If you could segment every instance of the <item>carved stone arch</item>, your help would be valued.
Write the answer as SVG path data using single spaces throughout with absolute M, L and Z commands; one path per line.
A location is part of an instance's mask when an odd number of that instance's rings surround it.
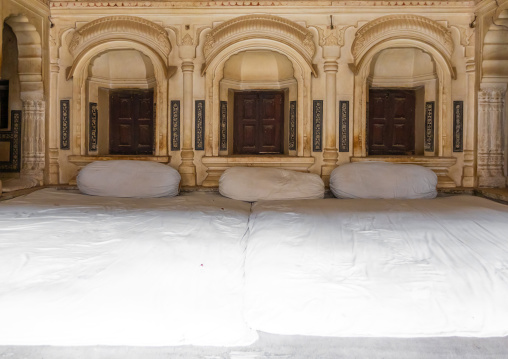
M 350 67 L 356 75 L 363 62 L 366 55 L 375 45 L 392 40 L 405 39 L 431 46 L 441 55 L 450 71 L 452 78 L 456 79 L 456 74 L 450 60 L 454 47 L 454 45 L 451 32 L 443 26 L 432 20 L 425 17 L 414 15 L 389 15 L 374 20 L 364 25 L 356 32 L 352 47 L 352 54 L 354 58 L 354 64 Z
M 69 48 L 70 52 L 74 55 L 75 60 L 67 75 L 68 80 L 72 77 L 78 62 L 95 47 L 101 44 L 108 43 L 123 42 L 128 41 L 132 43 L 136 43 L 151 48 L 153 53 L 157 55 L 165 66 L 166 75 L 168 68 L 168 58 L 172 48 L 166 31 L 160 26 L 150 21 L 138 17 L 128 16 L 111 16 L 98 19 L 86 24 L 75 32 L 70 43 Z
M 438 156 L 443 156 L 450 157 L 452 154 L 452 111 L 451 86 L 452 74 L 445 57 L 432 46 L 415 40 L 400 39 L 398 40 L 391 40 L 377 44 L 367 51 L 360 62 L 355 79 L 355 95 L 359 100 L 355 102 L 355 124 L 354 126 L 355 136 L 361 138 L 366 138 L 366 120 L 367 112 L 366 108 L 368 88 L 368 78 L 372 62 L 376 55 L 382 51 L 391 48 L 416 48 L 421 50 L 430 55 L 436 66 L 436 70 L 438 82 L 438 99 L 436 116 L 437 120 L 437 138 L 436 143 Z M 366 156 L 366 150 L 365 141 L 355 141 L 353 148 L 354 152 L 354 156 L 362 157 Z
M 22 100 L 34 100 L 39 101 L 44 99 L 42 76 L 42 54 L 41 37 L 34 25 L 29 22 L 28 18 L 24 15 L 9 16 L 5 21 L 12 29 L 17 39 L 18 51 L 18 70 L 20 82 L 20 96 Z
M 318 76 L 311 60 L 316 52 L 313 33 L 310 30 L 287 19 L 272 15 L 257 14 L 259 15 L 251 15 L 241 16 L 225 22 L 214 28 L 207 34 L 203 50 L 205 61 L 202 72 L 203 75 L 215 57 L 225 49 L 240 42 L 251 39 L 261 39 L 277 41 L 290 47 L 300 54 L 308 65 L 313 75 Z
M 135 50 L 147 56 L 150 60 L 154 68 L 154 73 L 157 85 L 155 89 L 157 98 L 156 117 L 156 130 L 158 134 L 155 138 L 155 155 L 159 155 L 163 156 L 167 155 L 167 137 L 159 135 L 167 132 L 167 98 L 168 68 L 166 64 L 159 55 L 153 48 L 146 44 L 126 40 L 122 41 L 118 40 L 110 43 L 99 43 L 87 51 L 82 53 L 80 57 L 76 58 L 73 64 L 72 70 L 69 74 L 73 79 L 73 118 L 79 120 L 73 121 L 72 131 L 76 135 L 76 139 L 73 143 L 73 155 L 87 155 L 86 140 L 86 116 L 87 102 L 86 83 L 88 76 L 88 71 L 90 63 L 99 55 L 112 50 Z M 170 70 L 175 70 L 174 66 Z

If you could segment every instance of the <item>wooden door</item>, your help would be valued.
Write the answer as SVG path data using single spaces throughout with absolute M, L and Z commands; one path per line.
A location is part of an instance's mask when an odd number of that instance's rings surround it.
M 368 134 L 368 155 L 411 155 L 415 153 L 415 91 L 411 90 L 391 90 L 371 89 L 369 93 L 369 111 Z
M 8 80 L 0 80 L 0 129 L 6 129 L 9 127 L 8 118 L 8 112 L 9 90 L 9 84 Z
M 243 92 L 236 92 L 234 98 L 234 154 L 283 154 L 284 91 L 245 91 Z
M 154 133 L 153 108 L 153 90 L 115 90 L 110 93 L 110 154 L 124 154 L 132 155 L 153 154 Z

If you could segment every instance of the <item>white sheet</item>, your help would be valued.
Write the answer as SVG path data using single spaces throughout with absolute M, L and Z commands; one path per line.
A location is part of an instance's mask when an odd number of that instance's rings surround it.
M 248 345 L 256 340 L 257 334 L 248 328 L 243 319 L 244 235 L 247 229 L 250 205 L 220 197 L 215 194 L 196 194 L 171 198 L 142 199 L 95 197 L 51 189 L 46 189 L 12 200 L 0 203 L 0 345 L 137 345 L 141 346 L 193 344 L 200 345 Z
M 246 320 L 254 329 L 279 334 L 342 336 L 420 337 L 427 336 L 503 336 L 508 334 L 508 207 L 477 197 L 460 196 L 427 200 L 342 200 L 334 199 L 295 201 L 259 202 L 253 205 L 249 228 L 249 241 L 246 258 Z

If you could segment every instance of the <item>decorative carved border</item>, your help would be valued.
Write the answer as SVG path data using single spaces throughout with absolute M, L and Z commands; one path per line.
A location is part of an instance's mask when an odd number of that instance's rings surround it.
M 288 148 L 291 152 L 292 151 L 297 149 L 297 102 L 295 101 L 291 101 L 290 104 L 289 128 L 289 135 Z
M 323 100 L 314 100 L 313 103 L 313 152 L 322 152 L 322 142 L 323 112 Z
M 205 128 L 205 100 L 196 100 L 195 103 L 195 150 L 204 150 Z
M 74 33 L 69 48 L 72 53 L 76 53 L 85 48 L 90 44 L 100 41 L 123 38 L 135 39 L 143 43 L 152 43 L 156 45 L 167 58 L 171 50 L 171 45 L 166 31 L 160 26 L 152 22 L 139 17 L 129 16 L 110 16 L 97 19 L 86 24 Z
M 60 149 L 65 150 L 70 150 L 70 117 L 69 119 L 70 113 L 70 100 L 61 100 L 60 103 Z
M 434 132 L 435 102 L 434 101 L 430 102 L 426 102 L 425 107 L 425 134 L 424 147 L 424 151 L 429 152 L 434 152 Z
M 349 152 L 349 101 L 339 101 L 339 152 Z
M 227 151 L 228 147 L 227 140 L 227 101 L 220 101 L 220 146 L 219 146 L 221 151 Z
M 10 158 L 8 162 L 0 162 L 0 170 L 6 172 L 20 172 L 21 136 L 21 125 L 22 111 L 18 110 L 11 110 L 11 131 L 0 131 L 0 142 L 10 142 Z
M 453 152 L 463 152 L 463 101 L 453 101 L 453 112 L 454 110 L 453 119 Z
M 435 44 L 443 46 L 449 56 L 452 54 L 454 46 L 452 36 L 450 31 L 435 21 L 422 16 L 405 14 L 399 15 L 390 15 L 381 17 L 370 22 L 361 27 L 355 35 L 355 39 L 352 46 L 352 54 L 356 59 L 366 49 L 371 47 L 373 42 L 377 41 L 381 38 L 401 37 L 401 34 L 408 33 L 413 34 L 415 38 L 431 38 Z
M 172 100 L 171 103 L 171 150 L 176 151 L 180 150 L 180 100 Z
M 93 102 L 89 103 L 89 151 L 97 151 L 98 149 L 98 114 L 97 103 L 91 103 Z

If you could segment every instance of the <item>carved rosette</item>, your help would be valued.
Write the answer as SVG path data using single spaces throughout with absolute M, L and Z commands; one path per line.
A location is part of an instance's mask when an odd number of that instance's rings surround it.
M 230 45 L 239 41 L 255 38 L 264 39 L 269 39 L 281 42 L 292 47 L 301 54 L 308 63 L 312 64 L 312 59 L 316 51 L 313 34 L 306 28 L 286 19 L 277 16 L 269 15 L 245 15 L 222 23 L 207 34 L 203 50 L 207 64 L 223 49 Z
M 76 54 L 96 42 L 106 40 L 124 39 L 135 40 L 142 43 L 148 43 L 157 49 L 167 58 L 171 50 L 171 45 L 166 32 L 162 27 L 150 21 L 138 17 L 128 16 L 110 16 L 97 19 L 86 24 L 75 32 L 69 46 L 71 52 Z
M 352 47 L 352 55 L 356 58 L 362 54 L 376 42 L 393 38 L 402 38 L 407 37 L 415 39 L 420 39 L 426 42 L 431 42 L 440 46 L 449 57 L 452 54 L 454 45 L 451 32 L 443 26 L 432 20 L 425 17 L 414 15 L 389 15 L 374 20 L 361 27 L 357 32 Z

